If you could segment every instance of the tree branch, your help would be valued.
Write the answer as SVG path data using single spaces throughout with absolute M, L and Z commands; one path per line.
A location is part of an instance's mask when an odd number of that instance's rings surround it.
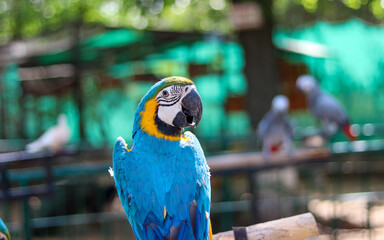
M 280 239 L 291 240 L 301 240 L 306 239 L 312 237 L 318 236 L 318 231 L 315 219 L 311 213 L 307 213 L 303 214 L 285 218 L 276 220 L 264 223 L 254 225 L 246 227 L 247 237 L 248 235 L 248 240 L 276 240 Z M 234 240 L 234 236 L 233 231 L 228 231 L 213 235 L 213 240 Z

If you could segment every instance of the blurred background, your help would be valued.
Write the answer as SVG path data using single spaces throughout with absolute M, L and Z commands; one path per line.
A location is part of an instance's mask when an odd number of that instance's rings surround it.
M 252 1 L 230 0 L 125 0 L 0 0 L 0 167 L 1 175 L 0 216 L 7 224 L 14 239 L 134 239 L 108 171 L 112 163 L 112 147 L 117 137 L 122 136 L 130 146 L 134 112 L 141 98 L 155 82 L 167 76 L 178 75 L 188 77 L 194 81 L 203 101 L 204 113 L 199 126 L 192 130 L 199 139 L 209 161 L 233 155 L 231 167 L 212 168 L 212 224 L 214 233 L 226 231 L 235 226 L 254 224 L 311 211 L 317 219 L 322 239 L 384 239 L 384 120 L 384 0 L 256 0 Z M 260 160 L 261 144 L 256 132 L 259 122 L 271 106 L 271 100 L 278 94 L 284 94 L 290 101 L 289 117 L 294 121 L 293 146 L 300 161 L 282 161 L 272 164 L 274 158 L 246 167 L 237 166 L 237 162 L 250 154 Z M 310 74 L 318 80 L 321 89 L 334 96 L 346 110 L 358 140 L 349 142 L 340 131 L 324 142 L 316 138 L 322 125 L 308 112 L 305 95 L 296 89 L 296 79 L 303 74 Z M 54 154 L 50 151 L 24 152 L 26 146 L 56 124 L 59 114 L 65 114 L 70 135 L 67 145 Z M 316 154 L 306 154 L 302 149 L 316 149 Z

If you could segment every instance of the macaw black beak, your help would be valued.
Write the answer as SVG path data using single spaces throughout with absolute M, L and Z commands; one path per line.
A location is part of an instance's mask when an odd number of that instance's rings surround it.
M 181 103 L 182 107 L 182 111 L 178 113 L 176 117 L 173 121 L 174 126 L 176 126 L 182 128 L 193 126 L 195 126 L 196 127 L 199 123 L 201 119 L 202 115 L 202 102 L 200 97 L 196 89 L 192 89 L 182 100 Z

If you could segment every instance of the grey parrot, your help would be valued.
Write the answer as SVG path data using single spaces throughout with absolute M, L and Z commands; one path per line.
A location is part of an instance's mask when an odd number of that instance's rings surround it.
M 292 154 L 292 144 L 291 142 L 293 134 L 293 125 L 290 120 L 287 114 L 289 107 L 289 101 L 287 97 L 282 95 L 276 95 L 272 101 L 271 110 L 267 112 L 260 122 L 258 126 L 258 138 L 262 141 L 263 147 L 263 153 L 266 158 L 270 157 L 271 153 L 277 152 L 280 148 L 280 147 L 284 146 L 288 153 L 288 154 Z
M 344 110 L 339 101 L 330 95 L 322 91 L 321 91 L 315 78 L 310 75 L 302 75 L 297 79 L 296 84 L 297 88 L 303 92 L 306 96 L 307 101 L 307 105 L 310 111 L 316 118 L 320 120 L 323 130 L 325 137 L 327 138 L 335 132 L 339 128 L 341 129 L 349 140 L 356 140 L 356 135 L 351 127 L 350 122 L 347 115 Z

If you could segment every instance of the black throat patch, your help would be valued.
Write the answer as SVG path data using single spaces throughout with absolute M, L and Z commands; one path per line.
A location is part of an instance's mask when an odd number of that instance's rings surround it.
M 155 121 L 155 122 L 157 125 L 158 130 L 162 133 L 169 136 L 180 136 L 182 132 L 182 129 L 180 128 L 175 127 L 168 124 L 162 121 L 158 116 L 158 112 L 156 110 Z

